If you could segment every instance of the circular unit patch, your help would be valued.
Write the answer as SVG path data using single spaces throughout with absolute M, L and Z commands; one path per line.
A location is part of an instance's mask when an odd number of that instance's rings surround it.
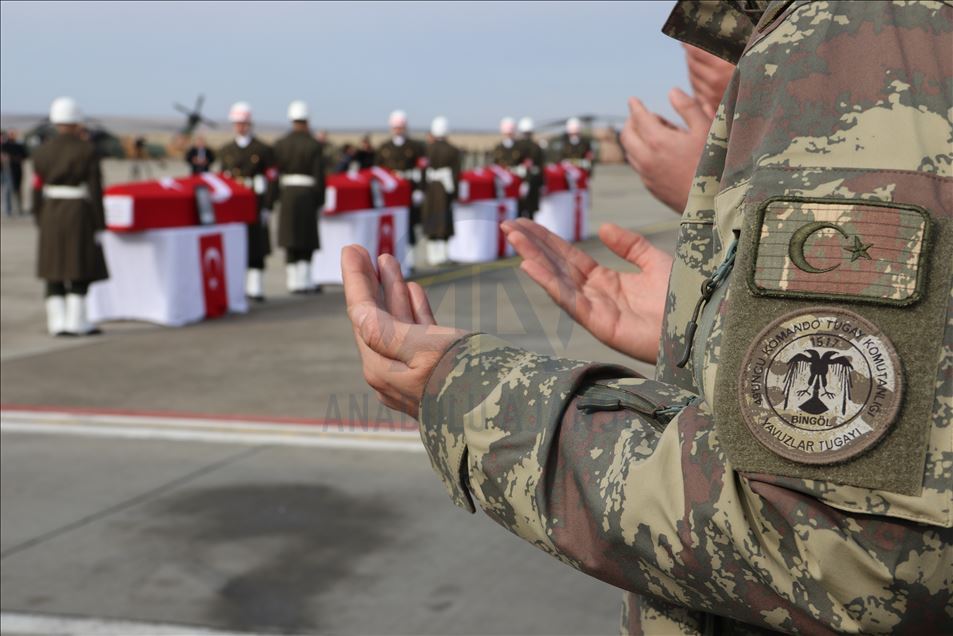
M 760 443 L 778 455 L 796 462 L 810 464 L 830 464 L 853 458 L 872 446 L 888 431 L 898 412 L 903 392 L 902 368 L 893 345 L 877 327 L 857 314 L 840 308 L 817 307 L 800 310 L 778 318 L 760 332 L 744 356 L 739 377 L 739 394 L 741 409 L 746 425 Z

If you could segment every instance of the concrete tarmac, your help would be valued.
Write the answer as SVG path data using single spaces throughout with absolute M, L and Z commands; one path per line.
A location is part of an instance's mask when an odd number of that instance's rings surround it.
M 279 633 L 373 633 L 599 634 L 617 632 L 621 592 L 574 571 L 504 531 L 480 513 L 471 516 L 452 506 L 422 451 L 402 452 L 372 445 L 337 448 L 295 446 L 296 433 L 274 443 L 238 436 L 176 441 L 151 435 L 129 411 L 285 421 L 289 418 L 348 420 L 359 429 L 391 422 L 413 424 L 376 404 L 362 377 L 338 287 L 318 296 L 298 297 L 282 292 L 281 254 L 271 256 L 266 283 L 269 301 L 247 313 L 174 330 L 140 323 L 106 323 L 102 337 L 54 340 L 44 333 L 42 286 L 32 275 L 36 232 L 28 221 L 14 219 L 0 225 L 0 276 L 2 280 L 0 380 L 5 426 L 16 419 L 17 409 L 85 410 L 84 423 L 113 418 L 112 429 L 98 436 L 7 426 L 3 432 L 0 599 L 6 632 L 43 633 L 43 620 L 62 619 L 55 630 L 83 634 L 94 618 L 121 634 L 140 624 L 142 634 L 170 629 Z M 519 345 L 544 353 L 627 364 L 646 374 L 652 369 L 605 348 L 558 310 L 542 290 L 515 269 L 516 259 L 505 263 L 420 273 L 442 323 L 499 334 Z M 593 230 L 604 220 L 643 229 L 658 246 L 672 250 L 676 217 L 651 199 L 627 168 L 607 165 L 596 174 L 593 196 Z M 596 240 L 581 245 L 600 261 L 623 264 Z

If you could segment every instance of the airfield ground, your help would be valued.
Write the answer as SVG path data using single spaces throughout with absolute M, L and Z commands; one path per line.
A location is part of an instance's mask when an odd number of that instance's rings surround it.
M 35 230 L 29 218 L 0 223 L 2 462 L 0 607 L 3 633 L 197 634 L 227 632 L 490 634 L 604 634 L 617 632 L 621 592 L 577 573 L 500 529 L 481 513 L 470 516 L 451 505 L 418 442 L 411 423 L 377 407 L 362 379 L 339 287 L 319 296 L 297 297 L 283 292 L 282 254 L 271 255 L 265 284 L 271 300 L 249 312 L 176 330 L 139 323 L 108 323 L 101 337 L 57 340 L 45 335 L 41 283 L 34 278 Z M 548 297 L 517 269 L 515 259 L 485 267 L 459 267 L 418 275 L 438 305 L 438 319 L 447 324 L 495 332 L 522 346 L 559 355 L 626 363 L 647 374 L 652 370 L 605 348 L 576 325 L 570 329 Z M 592 230 L 607 220 L 644 231 L 660 247 L 672 251 L 677 217 L 653 200 L 626 166 L 605 166 L 594 179 Z M 595 239 L 581 245 L 597 259 L 623 265 Z M 106 165 L 106 181 L 124 180 L 129 166 L 113 161 Z M 182 167 L 169 161 L 157 174 L 177 173 Z M 357 421 L 358 426 L 337 426 L 336 419 Z

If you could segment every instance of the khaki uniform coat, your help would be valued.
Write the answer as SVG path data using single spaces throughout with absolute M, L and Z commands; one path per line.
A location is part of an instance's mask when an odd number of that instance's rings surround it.
M 34 170 L 44 185 L 87 186 L 90 196 L 85 199 L 55 199 L 42 196 L 42 189 L 36 190 L 34 208 L 39 229 L 39 243 L 37 269 L 37 277 L 53 282 L 92 282 L 109 278 L 102 250 L 95 237 L 96 232 L 105 230 L 100 167 L 94 146 L 71 134 L 60 134 L 43 143 L 33 154 Z
M 222 172 L 245 183 L 249 187 L 253 187 L 254 177 L 260 175 L 266 178 L 265 192 L 258 192 L 258 218 L 255 223 L 248 224 L 248 267 L 252 269 L 264 269 L 264 258 L 271 252 L 270 232 L 263 215 L 262 210 L 270 208 L 274 200 L 274 186 L 267 179 L 269 170 L 275 166 L 273 150 L 270 146 L 253 137 L 250 143 L 242 149 L 234 140 L 222 148 L 219 154 Z
M 560 160 L 568 161 L 579 167 L 586 169 L 590 176 L 592 175 L 594 166 L 594 155 L 591 142 L 588 138 L 580 135 L 572 136 L 567 134 L 563 136 L 563 141 L 560 151 Z
M 325 172 L 322 145 L 306 131 L 292 131 L 275 143 L 274 152 L 277 167 L 281 177 L 294 174 L 311 176 L 315 181 L 315 186 L 291 186 L 282 184 L 279 177 L 280 209 L 278 232 L 278 244 L 285 249 L 313 251 L 320 247 L 318 227 L 318 216 L 324 203 L 325 189 Z
M 376 152 L 375 165 L 398 172 L 405 178 L 411 181 L 413 190 L 417 191 L 424 187 L 422 173 L 416 172 L 420 159 L 426 156 L 427 149 L 425 143 L 409 138 L 405 138 L 404 144 L 398 145 L 391 139 L 381 145 Z M 421 206 L 412 202 L 410 208 L 410 222 L 409 237 L 411 245 L 415 243 L 415 234 L 413 228 L 421 223 Z
M 507 147 L 502 141 L 495 146 L 492 155 L 492 163 L 503 167 L 510 168 L 517 166 L 520 161 L 520 151 L 515 141 Z
M 442 168 L 448 168 L 452 171 L 453 191 L 448 193 L 443 183 L 433 180 L 426 180 L 425 199 L 423 209 L 423 228 L 427 236 L 432 239 L 446 239 L 453 235 L 453 218 L 452 205 L 458 191 L 461 163 L 460 150 L 441 138 L 430 144 L 427 150 L 428 170 L 438 170 Z
M 531 137 L 526 137 L 517 141 L 515 145 L 519 153 L 519 164 L 526 166 L 526 174 L 524 180 L 528 187 L 527 194 L 520 198 L 518 208 L 520 217 L 531 218 L 539 210 L 541 193 L 543 182 L 544 155 L 541 147 Z

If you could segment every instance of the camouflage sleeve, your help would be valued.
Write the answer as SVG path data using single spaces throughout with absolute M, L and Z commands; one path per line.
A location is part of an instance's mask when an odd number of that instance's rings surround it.
M 512 347 L 493 337 L 477 333 L 458 341 L 443 356 L 427 385 L 421 404 L 421 434 L 433 466 L 456 504 L 473 512 L 477 503 L 497 523 L 569 565 L 613 585 L 687 608 L 720 614 L 753 625 L 792 632 L 877 631 L 898 627 L 897 621 L 942 621 L 950 599 L 948 532 L 939 529 L 921 534 L 905 532 L 904 521 L 836 511 L 810 496 L 734 473 L 719 444 L 708 405 L 692 394 L 619 367 L 545 357 Z M 898 604 L 919 609 L 906 618 Z
M 666 35 L 697 47 L 735 64 L 740 57 L 755 26 L 761 17 L 767 2 L 728 1 L 718 0 L 678 0 L 662 29 Z

